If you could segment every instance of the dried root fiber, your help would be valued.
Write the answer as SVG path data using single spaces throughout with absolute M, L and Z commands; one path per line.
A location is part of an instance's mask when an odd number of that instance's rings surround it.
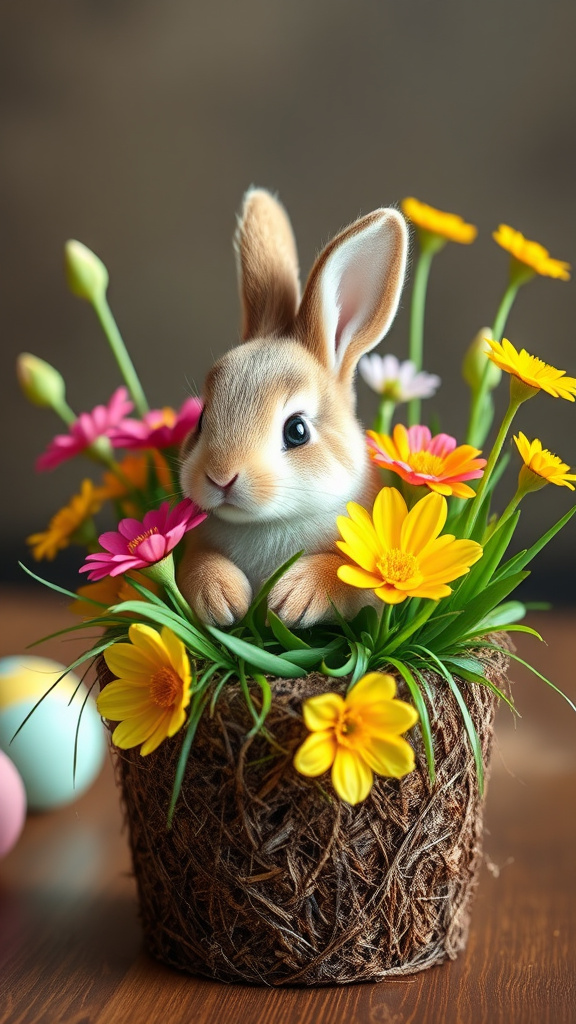
M 303 699 L 327 690 L 327 678 L 314 674 L 299 680 L 273 680 L 274 700 L 265 726 L 285 753 L 278 753 L 263 736 L 245 740 L 252 723 L 238 685 L 228 685 L 221 694 L 214 718 L 204 717 L 198 728 L 171 831 L 165 823 L 182 736 L 167 741 L 144 759 L 136 750 L 115 752 L 128 825 L 146 944 L 151 955 L 176 968 L 226 981 L 271 985 L 324 985 L 377 980 L 419 971 L 458 954 L 467 939 L 470 901 L 480 866 L 483 810 L 473 758 L 456 701 L 443 680 L 427 672 L 435 697 L 432 715 L 437 777 L 431 787 L 418 726 L 410 733 L 416 754 L 416 770 L 401 780 L 377 778 L 368 800 L 353 808 L 336 798 L 327 775 L 315 780 L 302 777 L 292 767 L 292 755 L 307 733 L 300 716 Z M 488 686 L 459 684 L 480 738 L 486 767 L 489 761 L 496 701 Z M 505 686 L 506 656 L 496 655 L 488 671 L 495 682 Z M 347 680 L 329 680 L 329 689 L 345 691 Z M 102 661 L 100 672 L 102 686 L 110 678 Z M 400 683 L 398 696 L 408 696 Z

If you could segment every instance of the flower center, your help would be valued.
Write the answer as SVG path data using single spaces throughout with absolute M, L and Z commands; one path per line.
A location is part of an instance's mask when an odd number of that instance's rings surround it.
M 166 708 L 173 706 L 182 689 L 182 680 L 175 670 L 169 666 L 164 666 L 152 676 L 150 684 L 150 695 L 151 699 L 157 706 Z
M 140 544 L 153 535 L 159 533 L 158 527 L 153 527 L 128 542 L 128 551 L 132 556 L 140 545 Z
M 355 744 L 354 741 L 360 739 L 359 733 L 362 727 L 362 722 L 361 717 L 357 714 L 356 718 L 351 718 L 349 709 L 343 709 L 338 722 L 335 727 L 335 737 L 338 745 L 349 748 L 353 748 Z
M 419 566 L 417 558 L 410 553 L 401 551 L 400 549 L 390 549 L 378 562 L 378 571 L 380 572 L 385 583 L 392 584 L 403 583 L 419 573 Z
M 175 411 L 171 407 L 166 407 L 161 410 L 156 411 L 150 415 L 149 413 L 148 422 L 149 426 L 153 429 L 158 429 L 164 426 L 171 428 L 173 427 L 177 419 Z
M 437 476 L 441 475 L 444 465 L 444 461 L 441 457 L 424 450 L 421 451 L 411 452 L 407 460 L 412 469 L 420 473 L 426 474 L 430 476 Z

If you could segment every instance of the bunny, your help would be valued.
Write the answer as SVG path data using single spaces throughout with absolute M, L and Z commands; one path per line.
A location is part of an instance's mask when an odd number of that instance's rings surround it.
M 407 228 L 401 215 L 396 209 L 380 209 L 362 217 L 335 237 L 317 257 L 300 300 L 298 259 L 290 221 L 282 205 L 264 189 L 250 189 L 245 196 L 235 238 L 243 316 L 242 343 L 229 351 L 210 369 L 205 382 L 201 420 L 182 446 L 180 477 L 182 491 L 211 515 L 189 535 L 179 569 L 178 584 L 201 621 L 228 626 L 244 616 L 257 589 L 293 553 L 305 552 L 272 589 L 268 605 L 290 626 L 306 627 L 333 619 L 332 602 L 345 617 L 351 617 L 373 597 L 338 580 L 337 569 L 343 560 L 334 545 L 338 535 L 336 520 L 351 500 L 370 508 L 379 487 L 376 467 L 369 459 L 363 430 L 355 415 L 354 373 L 360 357 L 374 347 L 390 327 L 398 305 L 407 259 Z

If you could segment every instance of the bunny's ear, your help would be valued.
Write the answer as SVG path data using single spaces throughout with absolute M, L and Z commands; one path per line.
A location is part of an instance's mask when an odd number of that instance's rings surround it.
M 289 219 L 282 205 L 265 189 L 251 189 L 245 195 L 234 241 L 237 257 L 239 284 L 243 307 L 242 339 L 246 341 L 262 335 L 283 335 L 293 333 L 294 322 L 300 299 L 298 259 L 294 237 Z
M 310 348 L 323 365 L 333 370 L 342 381 L 351 382 L 358 361 L 362 355 L 372 349 L 387 332 L 396 313 L 405 273 L 407 253 L 407 229 L 402 215 L 394 209 L 380 209 L 361 218 L 336 237 L 318 257 L 308 279 L 297 321 L 298 336 L 305 345 Z

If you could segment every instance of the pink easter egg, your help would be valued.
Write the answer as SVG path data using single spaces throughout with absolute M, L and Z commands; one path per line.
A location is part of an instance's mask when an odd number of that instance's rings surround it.
M 26 815 L 26 794 L 24 784 L 16 768 L 7 755 L 0 750 L 0 857 L 6 855 L 15 845 L 22 831 Z

